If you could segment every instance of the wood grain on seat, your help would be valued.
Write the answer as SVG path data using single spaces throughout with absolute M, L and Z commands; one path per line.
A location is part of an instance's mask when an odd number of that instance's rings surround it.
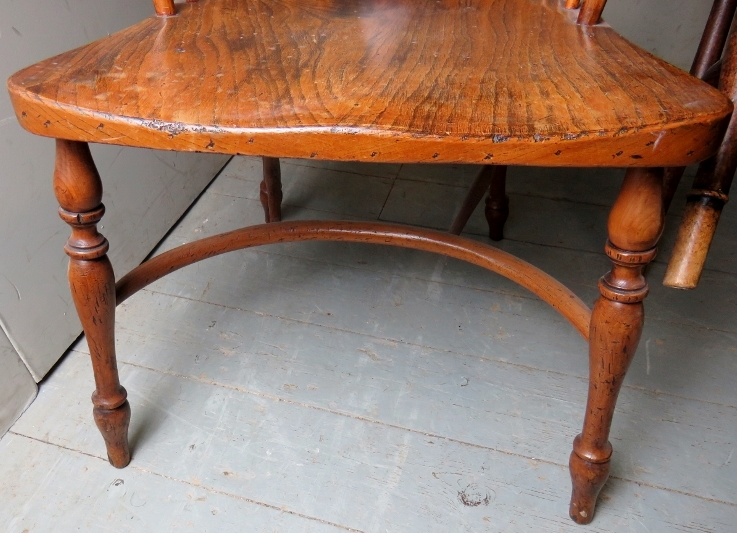
M 32 133 L 71 140 L 177 150 L 349 160 L 458 162 L 563 166 L 644 166 L 685 164 L 701 160 L 715 152 L 732 103 L 716 90 L 630 44 L 606 25 L 579 26 L 560 0 L 205 0 L 180 6 L 177 17 L 152 17 L 119 33 L 29 67 L 8 80 L 13 103 L 22 125 Z

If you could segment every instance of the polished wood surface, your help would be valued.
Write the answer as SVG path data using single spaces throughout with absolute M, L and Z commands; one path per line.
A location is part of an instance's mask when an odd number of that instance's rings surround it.
M 130 413 L 126 390 L 120 385 L 116 359 L 114 337 L 115 307 L 115 280 L 112 266 L 106 254 L 109 247 L 107 240 L 97 231 L 97 224 L 104 214 L 102 202 L 102 184 L 86 144 L 56 140 L 56 162 L 54 176 L 54 188 L 60 207 L 60 217 L 72 227 L 72 234 L 64 249 L 70 258 L 68 274 L 72 296 L 89 345 L 96 388 L 92 397 L 94 419 L 105 441 L 110 462 L 117 468 L 125 467 L 130 461 L 127 433 Z
M 577 20 L 579 24 L 586 25 L 593 25 L 598 24 L 601 20 L 601 16 L 606 4 L 607 0 L 583 0 L 583 2 Z
M 710 237 L 695 239 L 691 235 L 713 235 L 718 221 L 721 208 L 717 209 L 711 206 L 709 200 L 699 200 L 705 207 L 697 209 L 695 201 L 690 204 L 683 222 L 677 252 L 673 257 L 672 266 L 664 281 L 666 285 L 679 288 L 694 288 L 704 264 L 710 241 Z M 698 78 L 715 87 L 719 86 L 722 67 L 722 56 L 737 6 L 737 0 L 715 0 L 690 71 L 691 75 Z M 482 173 L 469 190 L 462 206 L 450 230 L 451 233 L 460 234 L 475 208 L 483 197 L 482 186 L 488 188 L 491 183 L 491 175 L 487 176 Z M 488 202 L 504 207 L 503 190 L 497 186 L 496 194 L 490 191 L 486 212 L 490 230 L 490 238 L 500 241 L 503 237 L 503 227 L 508 215 L 508 206 L 506 213 L 488 209 Z M 686 168 L 685 166 L 665 168 L 663 191 L 663 200 L 666 213 L 669 208 Z M 580 0 L 567 0 L 566 5 L 568 9 L 580 8 Z M 579 20 L 590 16 L 579 14 Z M 696 187 L 702 189 L 709 186 L 703 184 Z M 707 240 L 706 246 L 700 243 Z
M 173 0 L 153 0 L 153 3 L 156 14 L 160 16 L 174 16 L 176 13 L 176 7 Z
M 722 94 L 624 40 L 606 25 L 583 26 L 576 23 L 576 13 L 557 0 L 482 0 L 429 2 L 372 0 L 356 4 L 347 0 L 269 0 L 256 4 L 243 0 L 203 0 L 178 6 L 176 17 L 152 17 L 119 33 L 25 69 L 9 80 L 12 101 L 21 125 L 35 134 L 74 140 L 175 150 L 329 159 L 410 162 L 454 162 L 567 166 L 675 166 L 699 161 L 716 152 L 723 121 L 733 106 Z
M 737 6 L 737 0 L 715 0 L 711 11 L 691 69 L 691 74 L 701 79 L 705 79 L 709 70 L 721 59 L 732 22 Z
M 120 304 L 131 295 L 164 276 L 186 266 L 205 259 L 233 251 L 267 244 L 300 241 L 335 241 L 369 243 L 403 247 L 441 254 L 471 263 L 495 272 L 526 288 L 549 304 L 570 322 L 585 339 L 589 336 L 590 310 L 573 292 L 547 274 L 526 262 L 494 247 L 468 239 L 436 231 L 378 222 L 314 221 L 306 221 L 273 223 L 249 227 L 210 237 L 191 243 L 185 244 L 151 259 L 137 267 L 121 279 L 117 285 L 117 300 Z
M 608 476 L 612 449 L 608 439 L 617 399 L 628 368 L 637 349 L 644 322 L 643 301 L 649 291 L 642 269 L 656 256 L 655 246 L 662 233 L 665 216 L 663 204 L 663 169 L 630 169 L 626 175 L 622 188 L 609 216 L 608 225 L 609 240 L 605 251 L 613 263 L 611 271 L 599 281 L 600 296 L 593 308 L 589 341 L 589 387 L 586 413 L 582 433 L 576 437 L 570 460 L 571 477 L 573 486 L 569 514 L 576 523 L 585 524 L 592 522 L 597 497 Z

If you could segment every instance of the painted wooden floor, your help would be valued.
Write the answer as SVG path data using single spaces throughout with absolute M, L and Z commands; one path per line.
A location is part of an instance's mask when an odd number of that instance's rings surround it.
M 119 308 L 117 330 L 121 377 L 131 399 L 133 462 L 124 471 L 111 468 L 91 415 L 92 378 L 86 343 L 82 339 L 42 385 L 36 401 L 0 442 L 0 531 L 23 533 L 55 531 L 342 532 L 737 532 L 737 260 L 737 208 L 728 206 L 700 288 L 687 293 L 660 286 L 688 183 L 675 202 L 658 260 L 649 269 L 652 292 L 646 303 L 648 318 L 640 348 L 620 398 L 611 439 L 615 449 L 613 468 L 592 526 L 576 526 L 566 517 L 570 485 L 566 466 L 573 436 L 580 430 L 586 393 L 587 359 L 585 343 L 565 321 L 525 290 L 479 268 L 420 252 L 347 243 L 291 243 L 234 253 L 185 268 L 136 295 Z M 555 275 L 589 303 L 596 297 L 596 280 L 608 268 L 602 250 L 607 212 L 621 181 L 621 172 L 603 171 L 514 169 L 509 180 L 512 213 L 503 247 Z M 381 219 L 443 229 L 449 225 L 475 170 L 469 167 L 350 164 L 284 161 L 284 218 Z M 236 157 L 159 248 L 159 252 L 185 242 L 263 220 L 258 195 L 260 160 Z M 479 209 L 467 227 L 467 236 L 484 241 L 485 222 Z

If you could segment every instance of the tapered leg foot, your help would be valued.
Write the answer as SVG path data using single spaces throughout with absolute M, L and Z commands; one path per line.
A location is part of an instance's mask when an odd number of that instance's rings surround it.
M 260 199 L 265 215 L 265 222 L 277 222 L 281 221 L 281 204 L 283 195 L 282 191 L 280 167 L 279 159 L 275 158 L 263 157 L 263 179 L 260 184 Z
M 572 483 L 572 492 L 569 510 L 569 515 L 574 522 L 583 525 L 588 524 L 593 520 L 595 507 L 599 493 L 609 476 L 610 462 L 594 463 L 581 458 L 573 451 L 570 456 L 569 465 Z
M 131 414 L 130 406 L 127 399 L 122 405 L 114 409 L 107 409 L 99 407 L 94 407 L 93 412 L 94 419 L 97 426 L 102 435 L 106 445 L 108 458 L 111 465 L 117 468 L 124 468 L 129 464 L 131 457 L 128 441 L 128 430 Z

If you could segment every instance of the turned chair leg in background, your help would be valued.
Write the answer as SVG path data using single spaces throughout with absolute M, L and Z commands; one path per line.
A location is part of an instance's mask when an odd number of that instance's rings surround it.
M 263 157 L 263 179 L 260 184 L 260 200 L 264 210 L 265 216 L 265 222 L 277 222 L 281 221 L 281 213 L 282 191 L 280 165 L 279 158 Z
M 643 276 L 643 269 L 655 256 L 655 246 L 662 232 L 664 219 L 663 200 L 663 169 L 630 169 L 627 174 L 608 221 L 609 238 L 605 249 L 613 264 L 611 271 L 599 281 L 600 296 L 594 306 L 591 319 L 589 346 L 589 360 L 590 370 L 587 406 L 582 433 L 576 437 L 570 459 L 570 470 L 573 487 L 569 514 L 576 523 L 586 524 L 592 521 L 597 497 L 608 476 L 612 449 L 608 439 L 617 397 L 640 338 L 644 320 L 643 302 L 648 292 L 647 282 Z
M 506 194 L 506 166 L 490 166 L 484 166 L 474 181 L 466 196 L 462 205 L 449 231 L 449 232 L 459 236 L 475 209 L 487 191 L 489 192 L 485 207 L 485 214 L 489 227 L 489 235 L 492 240 L 498 241 L 503 239 L 503 228 L 509 214 L 509 200 Z
M 506 182 L 507 166 L 495 166 L 490 185 L 489 194 L 486 200 L 485 209 L 485 215 L 489 228 L 489 236 L 491 240 L 498 241 L 502 240 L 504 227 L 509 215 L 509 199 L 506 193 Z
M 93 369 L 96 389 L 92 396 L 94 419 L 105 441 L 110 464 L 118 468 L 123 468 L 131 461 L 127 435 L 130 418 L 130 410 L 126 390 L 120 385 L 115 352 L 114 329 L 116 299 L 114 273 L 107 254 L 109 246 L 107 241 L 97 230 L 97 225 L 104 213 L 102 202 L 102 184 L 86 143 L 57 140 L 54 179 L 54 189 L 56 197 L 61 207 L 59 211 L 61 218 L 71 226 L 72 233 L 64 249 L 70 258 L 68 274 L 72 296 L 88 342 Z

